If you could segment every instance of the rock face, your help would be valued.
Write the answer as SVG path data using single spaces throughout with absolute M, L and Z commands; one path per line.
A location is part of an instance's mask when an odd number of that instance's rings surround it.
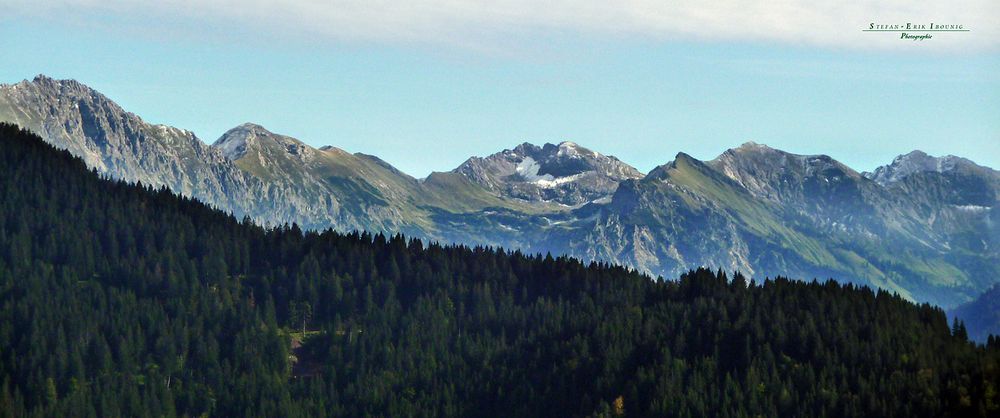
M 574 207 L 610 196 L 615 191 L 622 180 L 642 178 L 642 173 L 614 157 L 603 155 L 567 141 L 557 145 L 547 144 L 541 147 L 527 143 L 483 158 L 473 157 L 454 170 L 489 190 L 507 197 L 533 202 L 551 202 Z
M 37 133 L 56 146 L 65 149 L 82 158 L 89 166 L 112 177 L 159 187 L 164 186 L 178 193 L 198 199 L 241 216 L 249 213 L 249 204 L 259 197 L 252 191 L 259 191 L 253 182 L 249 182 L 243 172 L 219 152 L 202 142 L 192 132 L 163 125 L 149 124 L 134 114 L 127 112 L 103 95 L 73 80 L 55 80 L 41 75 L 32 80 L 0 87 L 0 118 L 20 125 Z
M 189 131 L 145 122 L 79 82 L 41 77 L 0 88 L 0 121 L 14 122 L 84 159 L 91 167 L 111 177 L 164 187 L 265 224 L 297 223 L 307 228 L 363 229 L 473 245 L 495 245 L 624 264 L 655 275 L 672 277 L 697 266 L 738 270 L 759 279 L 780 274 L 804 279 L 831 278 L 889 289 L 915 300 L 953 306 L 967 302 L 1000 280 L 1000 174 L 959 157 L 931 157 L 916 150 L 871 173 L 860 173 L 825 155 L 796 155 L 751 142 L 727 151 L 711 161 L 700 161 L 684 153 L 644 175 L 625 163 L 570 142 L 537 146 L 528 143 L 485 157 L 473 157 L 454 170 L 415 180 L 374 156 L 347 152 L 331 146 L 317 148 L 251 123 L 232 128 L 209 147 Z

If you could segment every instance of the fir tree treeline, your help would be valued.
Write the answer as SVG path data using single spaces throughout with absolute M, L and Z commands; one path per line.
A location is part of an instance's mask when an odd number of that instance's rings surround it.
M 961 323 L 950 325 L 941 309 L 911 303 L 888 293 L 831 282 L 808 283 L 779 279 L 750 284 L 741 276 L 699 269 L 675 281 L 657 282 L 625 268 L 493 249 L 445 246 L 363 233 L 304 233 L 294 226 L 267 230 L 163 190 L 102 179 L 76 158 L 11 125 L 0 125 L 0 360 L 0 416 L 673 416 L 677 417 L 826 416 L 1000 416 L 1000 345 L 993 338 L 986 346 L 971 344 Z

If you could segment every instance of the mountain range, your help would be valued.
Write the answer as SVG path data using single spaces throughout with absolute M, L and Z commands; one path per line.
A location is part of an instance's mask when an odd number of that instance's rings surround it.
M 423 179 L 411 177 L 375 156 L 349 152 L 330 146 L 318 148 L 250 123 L 231 128 L 210 146 L 188 130 L 148 123 L 82 83 L 40 76 L 14 84 L 0 85 L 0 120 L 15 123 L 82 158 L 90 167 L 109 177 L 171 189 L 242 217 L 248 216 L 264 224 L 296 223 L 310 229 L 364 230 L 405 234 L 423 239 L 572 255 L 583 259 L 621 264 L 667 278 L 700 266 L 737 271 L 759 279 L 781 275 L 806 279 L 827 278 L 885 288 L 912 300 L 952 307 L 970 301 L 1000 280 L 1000 213 L 1000 172 L 958 157 L 933 157 L 914 150 L 869 173 L 861 173 L 825 155 L 797 155 L 750 142 L 726 151 L 711 161 L 701 161 L 684 153 L 644 174 L 622 161 L 571 142 L 538 146 L 527 143 L 484 157 L 472 157 L 451 172 L 436 172 Z

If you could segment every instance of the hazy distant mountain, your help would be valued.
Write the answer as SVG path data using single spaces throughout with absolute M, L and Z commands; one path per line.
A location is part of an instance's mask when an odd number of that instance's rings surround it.
M 926 173 L 951 173 L 969 171 L 980 173 L 992 171 L 996 174 L 994 170 L 979 166 L 967 159 L 950 155 L 942 157 L 933 157 L 921 151 L 913 151 L 907 154 L 896 157 L 891 164 L 877 168 L 874 172 L 863 174 L 883 186 L 889 186 L 904 180 L 908 177 Z
M 1000 283 L 992 287 L 972 301 L 957 307 L 949 312 L 949 316 L 960 319 L 965 322 L 970 338 L 979 341 L 985 341 L 989 335 L 995 335 L 1000 336 Z
M 210 147 L 185 130 L 147 123 L 82 84 L 39 76 L 35 80 L 0 86 L 0 120 L 12 121 L 41 134 L 45 139 L 84 158 L 90 166 L 113 177 L 168 187 L 225 209 L 267 223 L 295 222 L 309 228 L 363 229 L 402 233 L 428 239 L 568 254 L 587 259 L 620 263 L 669 278 L 698 265 L 741 271 L 759 279 L 780 274 L 807 279 L 828 277 L 894 290 L 911 299 L 953 306 L 970 300 L 1000 280 L 1000 220 L 995 209 L 1000 195 L 1000 177 L 996 171 L 957 157 L 934 158 L 917 151 L 897 158 L 891 164 L 864 175 L 827 156 L 793 154 L 749 142 L 705 163 L 684 154 L 644 175 L 617 159 L 569 142 L 539 146 L 525 144 L 485 157 L 473 157 L 451 172 L 434 173 L 424 179 L 411 178 L 378 158 L 331 147 L 314 148 L 297 139 L 271 132 L 250 123 L 229 130 Z

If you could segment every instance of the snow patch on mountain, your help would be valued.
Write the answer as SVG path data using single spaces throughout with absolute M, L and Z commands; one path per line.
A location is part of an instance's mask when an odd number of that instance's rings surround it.
M 590 174 L 586 172 L 573 175 L 550 179 L 540 178 L 534 181 L 535 184 L 542 188 L 553 188 L 569 183 L 576 181 Z M 551 175 L 544 175 L 551 178 Z
M 977 213 L 989 211 L 992 207 L 977 205 L 952 205 L 957 209 L 964 212 L 968 212 Z
M 541 164 L 531 157 L 526 156 L 515 168 L 516 174 L 526 181 L 544 189 L 555 188 L 568 183 L 571 183 L 587 176 L 590 172 L 583 172 L 567 176 L 557 177 L 550 174 L 538 174 L 541 168 Z
M 525 156 L 521 162 L 516 166 L 515 170 L 518 175 L 522 177 L 525 181 L 534 182 L 541 180 L 544 181 L 553 181 L 553 176 L 549 174 L 542 175 L 538 175 L 539 170 L 541 169 L 541 165 L 531 157 Z

